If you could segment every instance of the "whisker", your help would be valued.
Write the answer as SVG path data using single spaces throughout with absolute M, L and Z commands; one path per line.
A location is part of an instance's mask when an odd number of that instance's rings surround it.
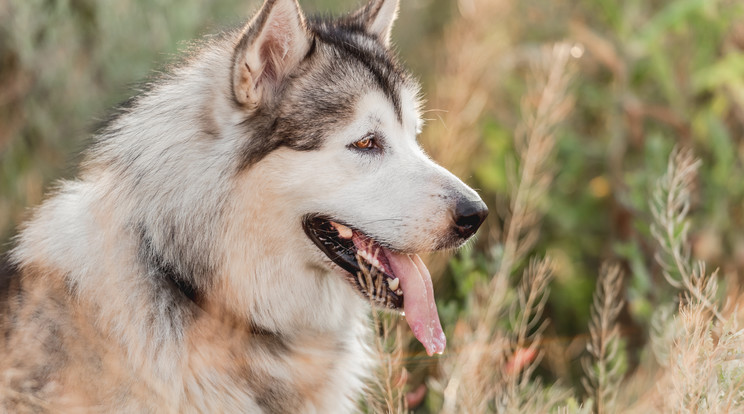
M 369 224 L 381 222 L 386 222 L 388 221 L 393 222 L 397 222 L 404 221 L 404 218 L 385 218 L 381 219 L 369 220 L 361 221 L 362 224 Z
M 421 112 L 421 114 L 425 114 L 430 112 L 434 112 L 449 113 L 449 111 L 444 109 L 431 108 L 433 109 L 428 109 Z

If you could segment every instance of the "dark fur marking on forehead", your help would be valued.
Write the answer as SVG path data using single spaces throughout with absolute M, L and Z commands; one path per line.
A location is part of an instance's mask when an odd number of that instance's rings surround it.
M 263 110 L 259 109 L 256 114 L 244 120 L 242 124 L 246 129 L 247 140 L 240 150 L 238 172 L 243 171 L 258 162 L 272 152 L 281 147 L 287 147 L 299 151 L 308 151 L 318 149 L 322 143 L 322 137 L 317 129 L 311 125 L 303 124 L 303 118 L 298 119 L 290 117 L 272 117 L 267 114 Z M 250 129 L 254 132 L 249 133 Z
M 338 89 L 329 94 L 327 89 L 333 87 L 333 79 L 324 79 L 325 85 L 319 85 L 314 82 L 304 82 L 304 77 L 296 76 L 286 79 L 282 94 L 276 106 L 261 105 L 241 123 L 245 130 L 246 141 L 241 148 L 237 172 L 243 171 L 256 163 L 278 148 L 285 147 L 300 151 L 309 151 L 318 149 L 322 146 L 324 139 L 332 128 L 351 117 L 357 97 L 352 93 Z M 311 67 L 315 52 L 307 57 L 306 67 Z M 307 74 L 313 69 L 301 68 L 302 73 Z M 288 94 L 294 97 L 287 98 Z
M 400 97 L 401 85 L 405 83 L 406 77 L 405 72 L 396 64 L 390 51 L 381 44 L 378 39 L 367 33 L 357 20 L 351 19 L 344 19 L 334 22 L 330 22 L 316 18 L 309 20 L 309 27 L 320 40 L 334 48 L 340 54 L 342 59 L 350 59 L 359 63 L 372 75 L 376 83 L 393 105 L 398 121 L 402 123 L 402 111 Z
M 300 151 L 308 151 L 320 148 L 330 129 L 353 117 L 354 107 L 359 98 L 359 89 L 349 88 L 344 82 L 350 74 L 341 68 L 358 67 L 371 75 L 367 78 L 381 90 L 393 105 L 398 121 L 402 122 L 401 88 L 407 83 L 407 75 L 395 62 L 391 52 L 382 45 L 377 38 L 366 33 L 361 25 L 353 19 L 343 19 L 335 21 L 314 18 L 308 21 L 309 30 L 313 36 L 309 50 L 297 69 L 283 82 L 274 105 L 263 103 L 241 123 L 246 130 L 246 141 L 240 151 L 237 172 L 243 171 L 256 163 L 278 148 L 285 147 Z M 324 53 L 317 50 L 320 46 L 317 42 L 322 42 L 333 54 Z M 336 59 L 343 60 L 344 66 L 335 65 Z

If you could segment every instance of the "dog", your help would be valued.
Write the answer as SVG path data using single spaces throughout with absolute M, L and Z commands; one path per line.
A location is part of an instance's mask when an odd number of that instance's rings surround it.
M 140 93 L 116 109 L 85 154 L 77 179 L 60 183 L 19 232 L 11 253 L 0 313 L 0 406 L 7 412 L 139 412 L 344 413 L 354 411 L 375 363 L 371 350 L 370 304 L 402 313 L 429 355 L 444 352 L 446 340 L 437 313 L 430 274 L 417 253 L 458 248 L 475 233 L 489 212 L 475 191 L 427 157 L 416 141 L 421 125 L 418 83 L 397 62 L 389 42 L 399 0 L 373 0 L 341 18 L 306 18 L 295 0 L 267 0 L 246 26 L 202 41 L 164 75 L 147 83 Z

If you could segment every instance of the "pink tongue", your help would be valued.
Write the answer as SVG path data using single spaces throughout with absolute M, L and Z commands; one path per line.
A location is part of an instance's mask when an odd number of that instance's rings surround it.
M 404 254 L 396 253 L 386 250 L 385 252 L 394 273 L 395 277 L 399 278 L 404 297 L 404 310 L 407 321 L 416 338 L 423 344 L 429 356 L 435 353 L 441 354 L 444 350 L 446 345 L 446 339 L 441 326 L 433 294 L 433 287 L 430 273 L 418 255 L 414 254 Z

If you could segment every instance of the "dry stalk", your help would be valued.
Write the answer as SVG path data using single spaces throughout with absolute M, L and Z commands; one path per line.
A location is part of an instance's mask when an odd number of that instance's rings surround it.
M 515 303 L 519 306 L 521 317 L 512 321 L 515 334 L 499 331 L 496 327 L 503 313 L 509 290 L 509 278 L 517 264 L 524 260 L 537 239 L 541 214 L 539 204 L 548 189 L 553 177 L 549 161 L 555 145 L 555 129 L 571 110 L 574 101 L 567 91 L 574 73 L 570 60 L 570 46 L 563 44 L 543 47 L 531 66 L 532 72 L 528 84 L 528 94 L 522 102 L 523 121 L 514 135 L 520 161 L 518 176 L 511 195 L 511 216 L 507 218 L 507 230 L 499 270 L 488 284 L 477 287 L 474 292 L 477 298 L 484 298 L 483 302 L 476 301 L 472 314 L 478 319 L 459 336 L 463 339 L 455 357 L 444 368 L 448 374 L 448 383 L 443 387 L 444 405 L 442 412 L 485 412 L 490 401 L 495 401 L 498 407 L 514 409 L 525 401 L 530 377 L 541 355 L 537 352 L 543 327 L 538 324 L 546 296 L 547 282 L 550 278 L 550 267 L 547 260 L 533 261 L 527 269 Z M 528 354 L 529 359 L 512 372 L 503 372 L 509 363 Z M 539 302 L 531 302 L 539 297 Z
M 520 159 L 518 177 L 511 195 L 511 216 L 507 218 L 506 235 L 504 242 L 504 251 L 497 277 L 505 277 L 511 273 L 515 264 L 527 254 L 537 240 L 539 229 L 537 225 L 542 217 L 539 203 L 549 188 L 553 177 L 549 162 L 555 145 L 555 130 L 570 112 L 573 107 L 573 99 L 568 90 L 574 75 L 574 69 L 570 62 L 570 45 L 563 43 L 543 47 L 538 57 L 531 62 L 531 77 L 527 80 L 528 94 L 522 101 L 523 120 L 515 132 L 515 146 Z
M 511 51 L 511 32 L 509 26 L 512 20 L 511 11 L 515 0 L 457 0 L 459 16 L 447 27 L 443 36 L 443 58 L 437 62 L 436 77 L 427 105 L 429 109 L 422 114 L 427 126 L 421 137 L 422 144 L 433 159 L 459 177 L 467 177 L 472 175 L 473 158 L 483 149 L 482 122 L 490 106 L 497 101 L 494 97 L 503 77 L 504 65 L 499 63 L 508 60 L 505 55 Z M 448 255 L 435 255 L 429 264 L 432 275 L 439 274 L 447 265 Z
M 601 267 L 600 275 L 594 295 L 589 328 L 591 341 L 587 344 L 587 350 L 591 356 L 582 360 L 582 365 L 586 376 L 581 380 L 588 394 L 592 397 L 596 414 L 603 414 L 615 412 L 615 403 L 623 373 L 619 354 L 621 345 L 619 331 L 616 321 L 618 315 L 624 304 L 622 289 L 623 274 L 619 266 L 606 264 Z
M 522 104 L 523 121 L 515 133 L 515 142 L 520 160 L 519 176 L 511 195 L 511 216 L 507 217 L 507 223 L 500 265 L 496 274 L 490 282 L 488 293 L 491 298 L 505 292 L 501 287 L 513 272 L 516 263 L 522 261 L 534 245 L 539 234 L 539 223 L 542 217 L 539 204 L 545 195 L 553 178 L 549 161 L 555 146 L 555 130 L 568 114 L 573 106 L 573 100 L 569 94 L 568 89 L 574 72 L 570 64 L 570 46 L 566 44 L 558 44 L 551 46 L 545 46 L 536 60 L 532 63 L 532 75 L 528 82 L 528 94 Z M 486 304 L 478 326 L 479 335 L 491 336 L 487 333 L 494 327 L 501 300 L 491 300 Z
M 491 342 L 473 344 L 460 350 L 456 359 L 463 365 L 455 365 L 447 387 L 444 391 L 445 404 L 442 413 L 480 413 L 489 412 L 489 407 L 495 406 L 497 412 L 540 412 L 564 399 L 565 395 L 557 393 L 544 397 L 541 385 L 531 383 L 531 377 L 543 354 L 539 349 L 546 323 L 542 321 L 542 315 L 549 291 L 548 286 L 552 276 L 551 261 L 533 259 L 525 271 L 521 282 L 517 289 L 515 298 L 506 314 L 513 329 L 509 332 L 499 332 Z M 527 410 L 531 406 L 535 410 Z
M 661 412 L 692 413 L 727 413 L 744 411 L 744 356 L 741 351 L 744 347 L 744 330 L 738 329 L 736 322 L 726 323 L 716 320 L 708 307 L 701 302 L 692 302 L 680 306 L 679 314 L 676 319 L 681 325 L 681 331 L 670 351 L 670 365 L 656 387 L 658 405 Z
M 366 397 L 367 408 L 369 412 L 376 413 L 403 414 L 408 412 L 405 390 L 407 374 L 403 364 L 403 349 L 405 341 L 401 340 L 404 334 L 398 317 L 377 311 L 375 303 L 370 299 L 370 304 L 372 308 L 374 336 L 373 348 L 376 353 L 378 365 L 376 372 L 370 383 Z M 377 277 L 376 270 L 366 268 L 363 261 L 358 258 L 362 272 L 358 277 L 364 278 L 365 284 L 371 292 L 380 292 L 386 288 L 382 277 Z
M 691 189 L 701 162 L 695 158 L 691 150 L 675 148 L 670 156 L 666 173 L 659 179 L 651 201 L 651 210 L 654 220 L 650 230 L 662 249 L 655 256 L 663 271 L 664 277 L 671 286 L 684 291 L 689 300 L 699 301 L 721 321 L 726 321 L 716 305 L 717 281 L 715 275 L 706 275 L 704 262 L 693 265 L 688 238 L 690 223 L 687 217 L 690 207 L 690 197 Z
M 548 284 L 552 278 L 552 265 L 548 259 L 532 259 L 524 273 L 520 284 L 517 289 L 517 300 L 512 303 L 509 312 L 511 329 L 511 345 L 505 359 L 508 363 L 502 367 L 503 373 L 500 381 L 494 384 L 492 391 L 497 412 L 522 412 L 527 404 L 539 397 L 535 394 L 542 391 L 540 387 L 529 387 L 532 375 L 542 357 L 540 346 L 544 330 L 548 323 L 542 320 L 542 316 L 549 294 Z
M 694 413 L 723 413 L 744 412 L 744 331 L 738 328 L 739 321 L 735 311 L 725 315 L 721 313 L 717 296 L 717 271 L 707 275 L 704 262 L 692 263 L 688 238 L 689 224 L 687 217 L 690 207 L 690 192 L 700 161 L 695 158 L 690 150 L 675 149 L 670 156 L 667 172 L 658 182 L 651 204 L 654 221 L 651 231 L 661 247 L 656 257 L 669 284 L 682 291 L 684 299 L 679 305 L 679 313 L 671 317 L 662 315 L 651 337 L 653 349 L 665 369 L 659 379 L 653 396 L 659 412 Z

